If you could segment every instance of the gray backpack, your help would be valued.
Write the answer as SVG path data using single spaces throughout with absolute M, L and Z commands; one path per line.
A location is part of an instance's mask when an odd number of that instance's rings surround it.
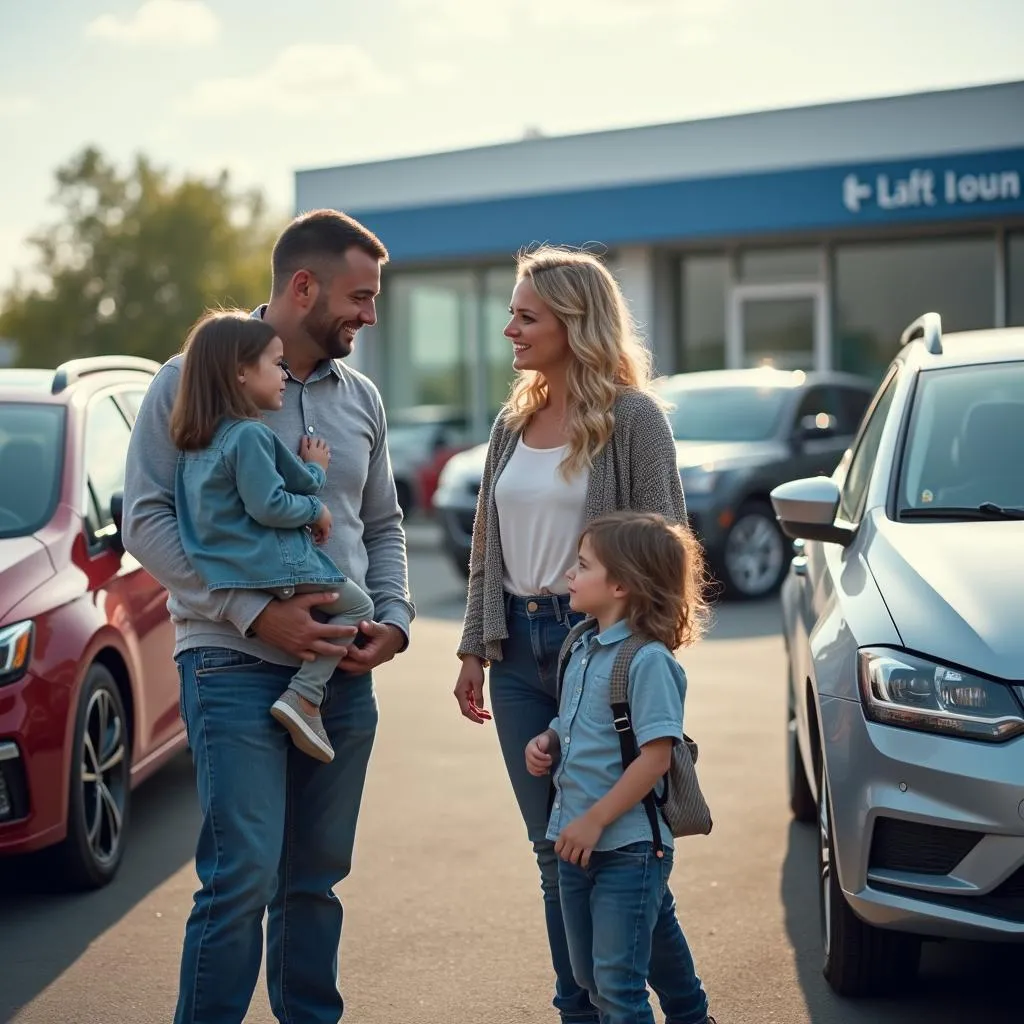
M 660 797 L 654 789 L 644 799 L 643 804 L 652 829 L 655 850 L 660 854 L 662 846 L 658 815 L 659 810 L 674 837 L 710 834 L 712 827 L 711 814 L 699 786 L 695 769 L 698 753 L 697 743 L 684 734 L 684 743 L 674 743 L 669 771 L 664 777 L 664 790 Z M 613 664 L 610 682 L 610 703 L 619 740 L 624 771 L 639 754 L 631 722 L 628 695 L 629 668 L 636 652 L 654 640 L 648 637 L 632 635 L 621 643 Z M 589 618 L 581 622 L 570 631 L 559 653 L 557 667 L 557 684 L 559 704 L 564 673 L 574 643 L 588 630 L 596 626 L 596 620 Z

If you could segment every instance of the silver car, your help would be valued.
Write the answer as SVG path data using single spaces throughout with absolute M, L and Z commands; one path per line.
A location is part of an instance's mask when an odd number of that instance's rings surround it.
M 776 487 L 771 496 L 782 530 L 796 541 L 797 553 L 781 594 L 788 661 L 790 803 L 797 820 L 817 823 L 824 974 L 835 992 L 853 997 L 893 988 L 917 970 L 922 938 L 1024 939 L 1024 328 L 942 335 L 940 317 L 929 313 L 910 326 L 853 442 L 833 475 L 797 480 Z

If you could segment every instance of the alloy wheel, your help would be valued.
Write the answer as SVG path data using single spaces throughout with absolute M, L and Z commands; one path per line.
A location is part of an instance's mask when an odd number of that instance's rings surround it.
M 109 692 L 100 687 L 90 696 L 86 711 L 82 751 L 81 778 L 84 820 L 88 845 L 98 865 L 108 865 L 118 856 L 123 831 L 125 802 L 128 785 L 128 764 L 124 721 Z
M 760 511 L 742 512 L 730 531 L 726 541 L 724 559 L 730 582 L 742 594 L 749 597 L 757 597 L 768 593 L 780 578 L 785 555 L 782 537 L 775 525 Z

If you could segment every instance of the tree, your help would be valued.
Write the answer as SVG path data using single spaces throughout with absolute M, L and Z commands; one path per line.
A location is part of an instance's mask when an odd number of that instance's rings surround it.
M 54 366 L 69 358 L 102 353 L 132 354 L 162 361 L 179 348 L 191 324 L 208 306 L 250 306 L 264 300 L 270 287 L 270 248 L 280 225 L 272 221 L 260 191 L 233 192 L 227 171 L 210 180 L 189 175 L 176 179 L 140 155 L 124 175 L 96 149 L 89 146 L 56 171 L 55 201 L 63 216 L 29 240 L 38 257 L 34 284 L 29 285 L 17 277 L 0 304 L 0 333 L 19 342 L 21 365 Z

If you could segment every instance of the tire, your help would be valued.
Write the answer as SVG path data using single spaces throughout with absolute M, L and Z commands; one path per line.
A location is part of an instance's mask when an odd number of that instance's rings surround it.
M 114 678 L 102 665 L 95 664 L 90 667 L 81 689 L 72 746 L 66 839 L 52 853 L 56 872 L 55 880 L 61 887 L 79 890 L 101 888 L 116 876 L 124 852 L 130 805 L 130 741 L 124 706 Z
M 779 589 L 788 570 L 790 559 L 787 555 L 786 542 L 770 505 L 762 501 L 750 501 L 741 506 L 725 536 L 721 554 L 721 570 L 727 595 L 738 600 L 754 600 L 769 596 Z
M 824 949 L 823 973 L 828 984 L 838 995 L 852 998 L 892 993 L 916 977 L 922 942 L 918 936 L 875 928 L 860 920 L 852 911 L 843 895 L 835 869 L 834 846 L 827 776 L 822 766 L 819 790 L 819 898 L 821 926 Z
M 787 754 L 789 807 L 795 821 L 806 824 L 812 823 L 817 819 L 818 805 L 810 788 L 807 773 L 799 746 L 794 694 L 791 685 L 787 702 Z

